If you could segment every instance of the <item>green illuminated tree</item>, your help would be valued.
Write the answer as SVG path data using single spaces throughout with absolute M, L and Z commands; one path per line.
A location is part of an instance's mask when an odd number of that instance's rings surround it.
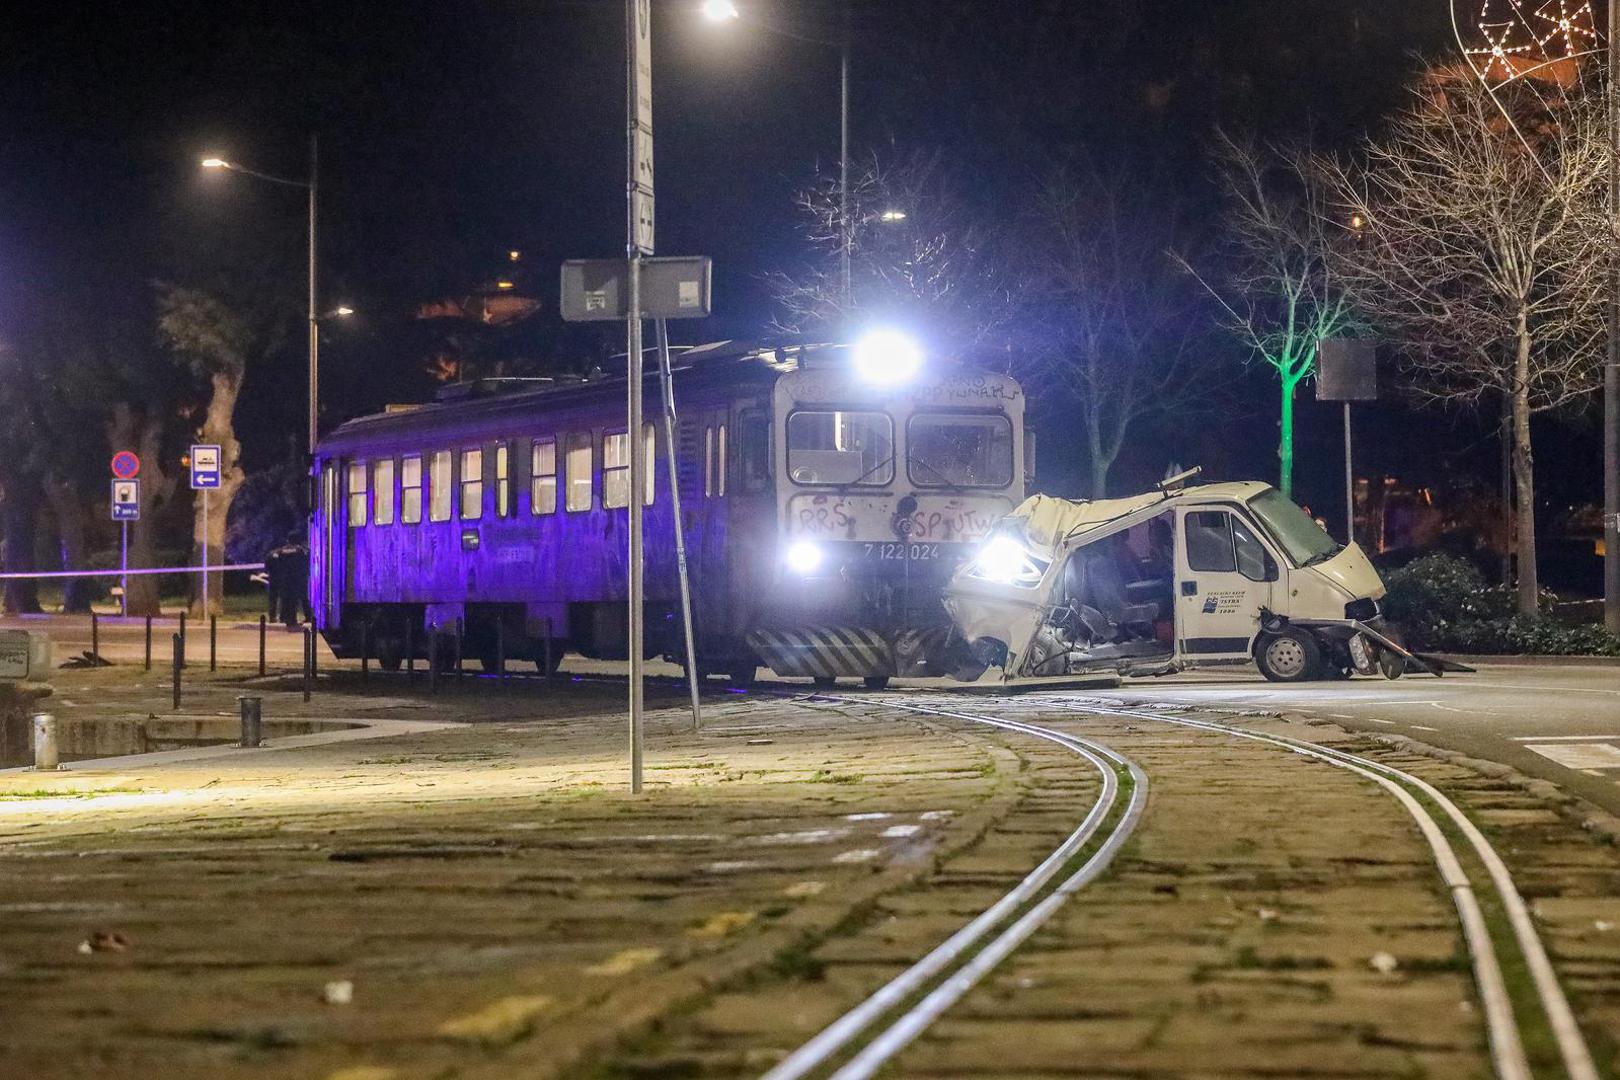
M 1337 278 L 1331 252 L 1346 230 L 1334 223 L 1329 186 L 1307 146 L 1258 145 L 1221 135 L 1218 154 L 1219 174 L 1225 201 L 1221 232 L 1227 248 L 1222 281 L 1214 284 L 1181 260 L 1219 303 L 1227 316 L 1227 327 L 1254 359 L 1273 370 L 1280 388 L 1279 441 L 1279 489 L 1291 498 L 1294 455 L 1294 404 L 1297 388 L 1314 373 L 1319 342 L 1355 330 L 1357 321 L 1348 291 Z

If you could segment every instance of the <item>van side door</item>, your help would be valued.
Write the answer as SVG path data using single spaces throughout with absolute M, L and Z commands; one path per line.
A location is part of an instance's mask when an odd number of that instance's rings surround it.
M 1273 589 L 1280 586 L 1280 563 L 1261 538 L 1259 530 L 1233 507 L 1195 506 L 1178 510 L 1176 569 L 1176 633 L 1179 654 L 1186 661 L 1247 659 L 1259 628 L 1261 608 L 1273 608 Z

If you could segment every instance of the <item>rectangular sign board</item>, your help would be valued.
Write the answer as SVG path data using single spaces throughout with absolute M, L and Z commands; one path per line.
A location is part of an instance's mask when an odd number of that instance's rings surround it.
M 221 487 L 220 447 L 216 445 L 192 445 L 190 453 L 190 488 L 195 489 L 215 489 Z
M 1377 401 L 1376 342 L 1366 339 L 1322 339 L 1318 347 L 1316 381 L 1316 396 L 1318 401 Z
M 139 479 L 116 479 L 111 482 L 111 519 L 115 521 L 138 521 L 140 516 Z
M 644 319 L 701 318 L 712 313 L 712 259 L 703 256 L 685 257 L 666 256 L 641 259 L 641 308 Z M 568 260 L 562 266 L 560 311 L 565 321 L 624 321 L 628 314 L 628 261 L 618 260 Z
M 0 679 L 12 680 L 43 679 L 49 676 L 52 658 L 50 638 L 45 634 L 23 630 L 0 630 Z

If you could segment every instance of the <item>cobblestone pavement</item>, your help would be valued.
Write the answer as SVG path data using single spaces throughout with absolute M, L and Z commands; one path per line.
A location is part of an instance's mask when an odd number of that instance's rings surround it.
M 31 1077 L 301 1077 L 353 1080 L 569 1075 L 599 1077 L 756 1075 L 1002 895 L 1072 829 L 1096 798 L 1096 773 L 1052 743 L 885 707 L 883 695 L 815 705 L 762 695 L 715 695 L 704 734 L 692 735 L 672 687 L 653 694 L 646 796 L 625 793 L 621 687 L 583 682 L 507 691 L 473 681 L 434 700 L 392 684 L 390 697 L 321 693 L 311 705 L 272 690 L 273 715 L 360 715 L 370 705 L 391 716 L 481 721 L 446 731 L 148 767 L 0 776 L 0 1073 Z M 980 698 L 973 705 L 1084 734 L 1134 758 L 1152 779 L 1146 816 L 1112 873 L 1086 890 L 895 1063 L 896 1076 L 1488 1076 L 1483 1034 L 1454 912 L 1411 820 L 1374 785 L 1306 758 L 1212 733 L 1054 710 L 1037 702 Z M 1620 858 L 1578 828 L 1578 807 L 1543 789 L 1329 726 L 1244 716 L 1231 721 L 1370 752 L 1445 787 L 1488 830 L 1514 869 L 1606 1069 L 1620 1020 Z M 58 689 L 113 712 L 138 711 L 156 690 L 115 672 L 81 672 Z M 196 711 L 227 711 L 240 685 L 198 676 Z

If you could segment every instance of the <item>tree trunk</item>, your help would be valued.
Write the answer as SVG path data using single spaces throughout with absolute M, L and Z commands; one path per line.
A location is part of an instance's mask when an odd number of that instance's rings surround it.
M 241 389 L 242 380 L 236 373 L 215 371 L 211 377 L 212 391 L 199 437 L 202 443 L 220 446 L 221 485 L 207 493 L 207 514 L 205 520 L 203 492 L 197 492 L 194 507 L 193 543 L 199 566 L 205 549 L 209 567 L 224 565 L 224 545 L 229 509 L 245 478 L 240 462 L 240 445 L 234 434 L 234 411 Z M 201 588 L 194 590 L 191 608 L 197 616 L 222 612 L 224 574 L 210 571 L 207 575 L 207 606 L 203 605 Z
M 0 516 L 3 520 L 4 568 L 6 572 L 23 573 L 37 571 L 35 553 L 39 508 L 39 491 L 19 479 L 6 489 Z M 11 615 L 40 613 L 37 579 L 6 579 L 3 594 L 3 612 Z
M 1281 382 L 1282 387 L 1278 450 L 1279 464 L 1279 489 L 1285 497 L 1292 499 L 1292 470 L 1294 454 L 1293 441 L 1294 393 L 1297 380 L 1284 375 Z
M 59 560 L 59 569 L 65 571 L 88 569 L 87 563 L 88 545 L 86 540 L 88 512 L 77 486 L 65 478 L 53 477 L 46 480 L 45 491 L 57 528 Z M 104 591 L 103 579 L 87 578 L 63 578 L 63 612 L 83 614 L 90 612 L 92 601 Z
M 1093 404 L 1087 410 L 1088 455 L 1090 476 L 1089 497 L 1094 500 L 1106 497 L 1107 480 L 1112 460 L 1103 447 L 1103 441 L 1100 429 L 1101 420 L 1100 409 Z
M 1531 413 L 1529 401 L 1529 357 L 1531 342 L 1525 314 L 1520 312 L 1517 351 L 1512 399 L 1514 434 L 1512 462 L 1516 493 L 1516 543 L 1518 564 L 1517 607 L 1522 614 L 1533 615 L 1538 611 L 1538 577 L 1536 561 L 1536 533 L 1532 450 L 1530 426 Z

